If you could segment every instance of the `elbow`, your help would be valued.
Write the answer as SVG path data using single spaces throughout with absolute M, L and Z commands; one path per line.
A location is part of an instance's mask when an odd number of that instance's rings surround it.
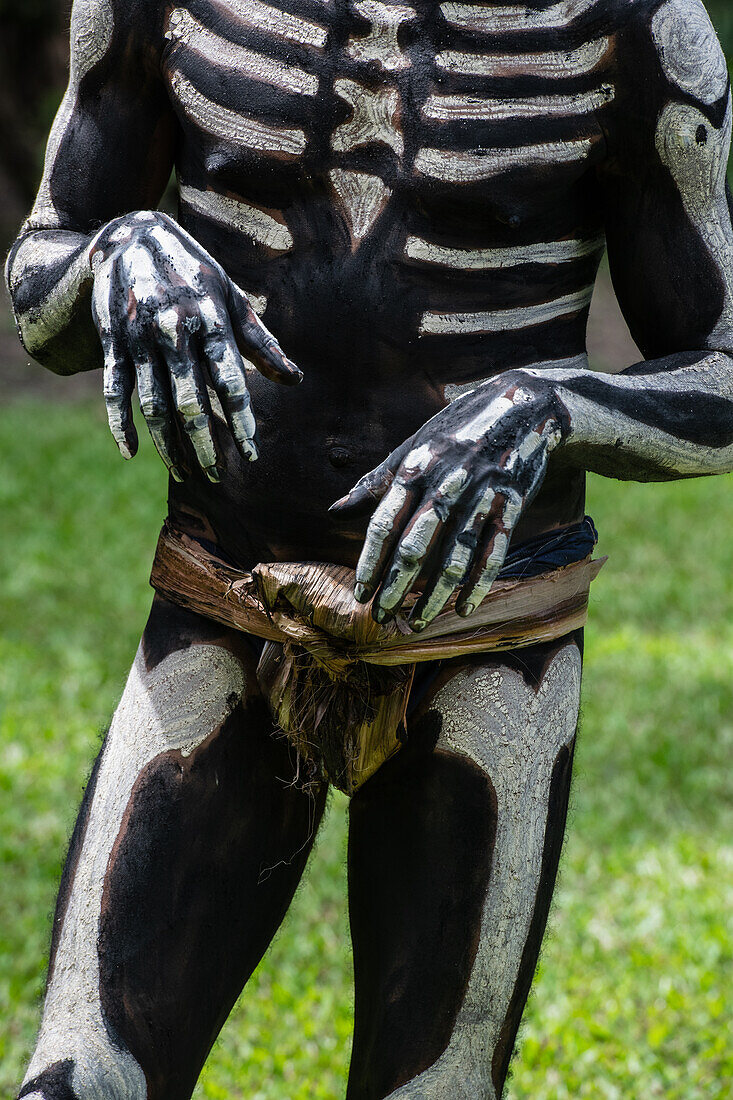
M 20 253 L 27 238 L 21 237 L 9 254 L 5 267 L 5 278 L 19 340 L 30 357 L 50 371 L 60 375 L 68 375 L 90 370 L 102 365 L 102 351 L 92 319 L 91 304 L 92 277 L 86 257 L 77 251 L 63 264 L 46 265 L 40 257 L 32 264 Z

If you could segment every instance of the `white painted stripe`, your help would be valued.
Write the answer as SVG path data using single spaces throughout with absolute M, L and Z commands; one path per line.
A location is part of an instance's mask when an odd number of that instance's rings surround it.
M 287 226 L 264 211 L 241 201 L 212 191 L 202 191 L 186 185 L 181 185 L 179 189 L 181 201 L 200 214 L 219 222 L 250 237 L 256 242 L 264 245 L 275 251 L 285 252 L 293 247 L 293 238 Z
M 221 5 L 235 20 L 264 33 L 303 45 L 319 48 L 324 46 L 328 37 L 328 30 L 310 21 L 275 8 L 258 0 L 220 0 Z
M 205 26 L 186 10 L 177 7 L 170 15 L 168 32 L 166 36 L 195 51 L 211 65 L 236 71 L 251 79 L 269 84 L 286 91 L 298 94 L 315 95 L 318 89 L 318 77 L 301 69 L 249 49 L 220 36 Z
M 85 247 L 66 269 L 61 277 L 43 299 L 42 308 L 32 307 L 26 311 L 15 313 L 20 325 L 24 345 L 32 355 L 40 350 L 67 327 L 70 323 L 83 290 L 94 283 L 88 255 L 88 251 Z
M 592 285 L 581 290 L 546 303 L 504 310 L 469 313 L 444 313 L 431 310 L 423 314 L 419 330 L 421 335 L 478 334 L 511 331 L 532 327 L 581 311 L 590 304 L 593 291 Z
M 229 144 L 234 142 L 259 151 L 277 153 L 288 156 L 296 156 L 302 153 L 306 146 L 306 136 L 302 130 L 271 126 L 216 103 L 205 96 L 180 72 L 172 72 L 171 83 L 178 100 L 189 119 L 202 129 Z
M 495 34 L 550 29 L 562 29 L 596 4 L 597 0 L 562 0 L 542 10 L 518 4 L 510 6 L 488 7 L 483 5 L 449 2 L 441 4 L 441 12 L 448 23 L 466 29 Z
M 669 81 L 683 92 L 711 106 L 727 92 L 729 76 L 726 59 L 704 5 L 686 0 L 666 0 L 655 12 L 651 22 L 652 37 L 656 45 L 662 67 Z
M 585 240 L 573 239 L 500 248 L 477 249 L 473 250 L 452 248 L 427 241 L 419 237 L 411 236 L 406 241 L 404 253 L 408 258 L 430 264 L 443 266 L 459 270 L 497 270 L 528 264 L 559 264 L 581 259 L 600 251 L 605 243 L 603 238 Z
M 469 95 L 431 95 L 423 106 L 422 113 L 426 119 L 449 122 L 467 120 L 500 121 L 516 119 L 566 117 L 591 113 L 602 108 L 613 101 L 615 97 L 614 85 L 605 85 L 597 90 L 569 95 L 493 99 Z
M 437 66 L 458 75 L 500 77 L 533 76 L 547 78 L 565 78 L 583 75 L 592 71 L 606 54 L 609 46 L 609 38 L 603 37 L 585 44 L 575 50 L 516 54 L 473 53 L 451 50 L 443 51 L 436 56 Z
M 589 138 L 575 141 L 547 143 L 515 148 L 489 148 L 478 151 L 459 151 L 430 148 L 420 149 L 415 159 L 415 168 L 425 176 L 456 183 L 473 182 L 488 179 L 512 169 L 583 161 L 591 152 L 592 142 Z

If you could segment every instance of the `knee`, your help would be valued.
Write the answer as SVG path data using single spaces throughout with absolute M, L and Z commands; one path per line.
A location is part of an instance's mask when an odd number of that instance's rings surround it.
M 18 1095 L 18 1100 L 147 1100 L 147 1088 L 145 1076 L 142 1070 L 127 1052 L 115 1052 L 110 1048 L 104 1051 L 94 1051 L 93 1047 L 83 1055 L 72 1053 L 66 1056 L 62 1053 L 39 1070 L 32 1064 L 27 1078 Z

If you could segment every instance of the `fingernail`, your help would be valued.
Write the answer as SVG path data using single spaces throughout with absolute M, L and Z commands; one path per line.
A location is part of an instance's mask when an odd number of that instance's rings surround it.
M 359 602 L 367 602 L 371 595 L 371 590 L 367 585 L 360 583 L 356 583 L 354 591 L 355 599 Z
M 328 511 L 331 512 L 336 510 L 343 506 L 349 499 L 350 494 L 347 494 L 335 502 L 329 507 Z
M 176 466 L 171 466 L 169 470 L 170 474 L 175 481 L 179 483 L 182 483 L 184 479 L 183 475 L 180 469 Z
M 475 605 L 468 603 L 463 606 L 459 609 L 457 609 L 459 614 L 464 617 L 470 616 L 475 610 Z
M 377 623 L 382 624 L 392 619 L 392 613 L 385 609 L 380 607 L 379 607 L 374 610 L 373 616 Z
M 221 479 L 220 471 L 218 469 L 215 464 L 205 468 L 205 472 L 209 480 L 214 483 L 219 483 Z
M 420 632 L 424 630 L 428 624 L 426 620 L 420 619 L 415 619 L 409 623 L 412 630 L 416 632 Z

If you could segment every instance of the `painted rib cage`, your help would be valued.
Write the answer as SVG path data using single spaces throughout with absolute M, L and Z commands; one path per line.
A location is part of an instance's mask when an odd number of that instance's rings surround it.
M 227 240 L 238 236 L 252 255 L 241 280 L 264 296 L 301 251 L 314 249 L 302 208 L 316 189 L 327 210 L 319 228 L 327 250 L 355 254 L 376 239 L 384 277 L 411 306 L 404 331 L 441 345 L 450 337 L 457 347 L 511 333 L 515 340 L 529 330 L 530 344 L 551 343 L 559 322 L 562 355 L 576 355 L 603 241 L 594 226 L 578 229 L 578 219 L 549 212 L 540 231 L 536 218 L 487 219 L 478 213 L 497 193 L 510 194 L 513 180 L 530 193 L 547 177 L 571 186 L 587 172 L 602 144 L 599 116 L 615 101 L 615 87 L 609 76 L 610 37 L 587 19 L 592 5 L 586 0 L 534 9 L 446 3 L 429 15 L 407 5 L 355 0 L 349 12 L 309 0 L 289 4 L 285 13 L 259 0 L 222 0 L 172 12 L 168 23 L 170 80 L 174 102 L 192 138 L 228 160 L 227 187 L 207 174 L 182 176 L 182 216 L 196 234 Z M 276 188 L 285 199 L 277 209 L 257 179 L 275 173 L 290 183 Z M 460 212 L 448 224 L 440 213 L 447 203 Z

